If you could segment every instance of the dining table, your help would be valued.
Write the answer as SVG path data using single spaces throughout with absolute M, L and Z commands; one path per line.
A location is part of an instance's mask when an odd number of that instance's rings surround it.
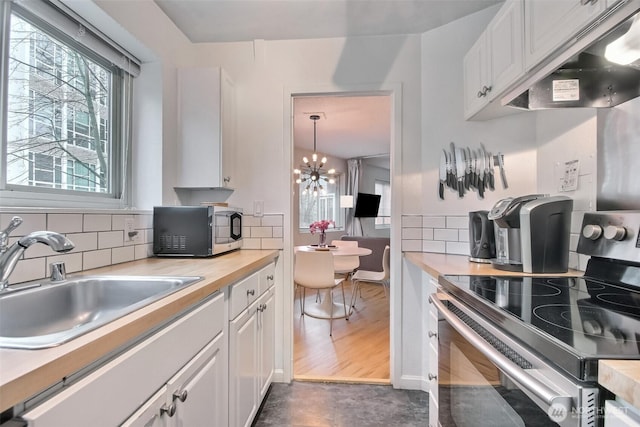
M 346 306 L 347 302 L 343 301 L 342 303 L 333 301 L 330 295 L 331 289 L 322 289 L 320 292 L 320 302 L 314 305 L 310 304 L 305 304 L 304 314 L 317 318 L 330 319 L 343 318 L 347 317 L 350 312 L 350 308 Z M 328 245 L 324 247 L 320 247 L 316 245 L 302 245 L 294 247 L 294 252 L 303 251 L 307 252 L 324 251 L 329 251 L 334 257 L 345 256 L 367 256 L 372 253 L 372 249 L 355 246 L 338 246 Z M 347 314 L 345 317 L 345 308 Z

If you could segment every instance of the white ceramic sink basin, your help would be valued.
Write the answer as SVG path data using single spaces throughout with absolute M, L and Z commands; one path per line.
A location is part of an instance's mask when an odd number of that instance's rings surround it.
M 79 276 L 61 282 L 41 285 L 37 287 L 0 294 L 0 347 L 34 349 L 56 346 L 88 332 L 162 298 L 203 278 L 194 276 L 180 277 L 150 276 Z

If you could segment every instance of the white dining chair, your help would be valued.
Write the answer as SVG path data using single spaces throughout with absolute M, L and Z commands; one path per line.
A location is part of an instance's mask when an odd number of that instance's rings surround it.
M 302 288 L 301 305 L 301 315 L 309 315 L 313 317 L 319 317 L 305 311 L 305 292 L 306 288 L 320 290 L 325 289 L 329 291 L 329 296 L 330 300 L 329 305 L 330 309 L 328 314 L 330 322 L 330 336 L 332 335 L 333 313 L 333 302 L 334 304 L 333 292 L 336 287 L 342 285 L 342 295 L 345 315 L 343 316 L 348 319 L 348 315 L 344 290 L 343 278 L 335 278 L 333 259 L 333 255 L 328 251 L 324 251 L 308 252 L 300 251 L 295 253 L 294 272 L 294 284 Z
M 382 284 L 386 296 L 388 299 L 388 293 L 390 282 L 390 247 L 386 245 L 383 253 L 382 264 L 383 271 L 380 272 L 376 271 L 362 270 L 360 269 L 355 272 L 351 278 L 353 285 L 353 290 L 351 302 L 351 307 L 355 309 L 356 297 L 360 289 L 360 282 L 362 281 Z
M 340 275 L 344 275 L 345 280 L 350 281 L 352 274 L 358 269 L 360 262 L 359 256 L 334 256 L 334 262 L 335 274 Z M 358 241 L 334 240 L 330 243 L 338 248 L 343 247 L 358 247 Z

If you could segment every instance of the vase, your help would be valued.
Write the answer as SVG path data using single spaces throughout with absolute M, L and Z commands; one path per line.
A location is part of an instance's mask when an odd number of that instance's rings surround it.
M 324 230 L 323 229 L 320 233 L 319 238 L 319 242 L 318 246 L 321 247 L 326 247 L 326 234 Z

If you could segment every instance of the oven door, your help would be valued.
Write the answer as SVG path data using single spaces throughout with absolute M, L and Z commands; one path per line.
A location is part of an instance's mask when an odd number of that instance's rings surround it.
M 576 426 L 596 426 L 598 421 L 594 415 L 596 407 L 588 403 L 584 392 L 591 394 L 591 401 L 597 402 L 598 388 L 585 388 L 573 382 L 516 342 L 482 317 L 447 294 L 432 294 L 430 300 L 438 309 L 440 316 L 438 323 L 438 400 L 439 424 L 444 427 L 457 427 Z

